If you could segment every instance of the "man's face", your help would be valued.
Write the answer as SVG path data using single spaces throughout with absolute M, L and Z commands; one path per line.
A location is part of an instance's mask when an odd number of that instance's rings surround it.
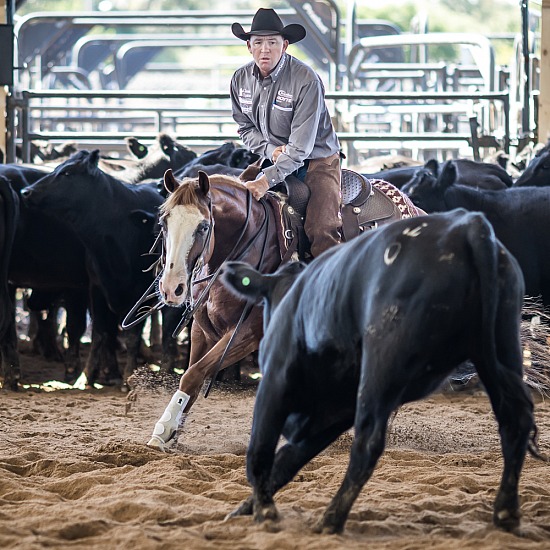
M 263 77 L 268 76 L 275 68 L 288 46 L 289 42 L 280 35 L 276 34 L 267 36 L 253 35 L 247 42 L 248 49 L 251 54 Z

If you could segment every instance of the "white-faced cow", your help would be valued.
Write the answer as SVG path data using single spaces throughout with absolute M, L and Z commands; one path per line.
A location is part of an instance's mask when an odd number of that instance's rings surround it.
M 518 482 L 527 449 L 538 457 L 532 399 L 523 381 L 520 326 L 523 291 L 522 275 L 516 261 L 495 237 L 491 226 L 482 214 L 459 211 L 398 221 L 325 252 L 299 274 L 286 272 L 265 276 L 241 265 L 227 264 L 225 278 L 239 293 L 255 299 L 262 294 L 270 303 L 259 358 L 263 376 L 257 392 L 250 444 L 247 455 L 247 475 L 254 492 L 232 515 L 254 514 L 256 521 L 278 518 L 273 496 L 309 461 L 353 425 L 355 432 L 348 468 L 341 486 L 315 530 L 328 533 L 342 532 L 351 507 L 384 450 L 388 419 L 402 404 L 423 398 L 437 388 L 456 365 L 471 358 L 488 393 L 498 423 L 504 458 L 504 470 L 494 506 L 493 522 L 502 529 L 515 530 L 519 524 Z M 287 442 L 276 451 L 281 434 Z M 281 290 L 291 287 L 281 299 Z
M 179 143 L 167 134 L 161 133 L 150 147 L 146 147 L 133 138 L 127 138 L 128 151 L 135 157 L 122 159 L 99 158 L 98 166 L 102 171 L 127 183 L 140 183 L 147 180 L 161 178 L 167 169 L 177 170 L 183 167 L 196 158 L 196 153 Z

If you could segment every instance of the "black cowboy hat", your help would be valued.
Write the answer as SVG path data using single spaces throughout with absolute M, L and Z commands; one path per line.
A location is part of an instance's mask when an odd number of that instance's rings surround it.
M 292 24 L 284 26 L 280 18 L 273 9 L 268 9 L 260 8 L 254 16 L 251 27 L 249 32 L 245 32 L 242 26 L 238 23 L 233 23 L 232 28 L 233 34 L 238 38 L 245 41 L 250 39 L 251 35 L 260 35 L 264 36 L 278 34 L 282 35 L 284 39 L 288 40 L 290 44 L 300 41 L 306 36 L 306 30 L 302 25 L 296 24 Z

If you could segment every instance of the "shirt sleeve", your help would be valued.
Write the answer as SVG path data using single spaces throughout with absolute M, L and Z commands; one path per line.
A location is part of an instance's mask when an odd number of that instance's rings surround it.
M 302 88 L 295 106 L 288 143 L 285 148 L 285 152 L 280 155 L 274 165 L 263 169 L 270 186 L 275 185 L 285 179 L 290 174 L 302 166 L 304 161 L 308 158 L 314 147 L 319 125 L 320 116 L 324 108 L 324 93 L 320 80 L 313 80 Z
M 238 86 L 234 76 L 231 82 L 230 93 L 232 109 L 232 116 L 238 126 L 238 133 L 245 147 L 254 153 L 264 158 L 271 158 L 275 145 L 269 150 L 269 143 L 265 140 L 263 135 L 256 127 L 254 123 L 243 113 L 237 92 Z

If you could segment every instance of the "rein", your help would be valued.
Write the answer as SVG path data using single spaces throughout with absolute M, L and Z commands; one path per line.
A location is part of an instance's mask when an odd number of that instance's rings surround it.
M 252 302 L 248 302 L 245 307 L 221 357 L 211 377 L 208 385 L 204 393 L 205 398 L 208 396 L 211 389 L 223 364 L 223 362 L 232 343 L 241 326 L 250 313 L 254 305 Z M 265 227 L 265 236 L 259 261 L 256 267 L 259 271 L 264 260 L 267 241 L 267 237 L 269 229 L 269 217 L 266 200 L 262 197 L 259 202 L 261 203 L 264 209 L 264 220 L 258 231 L 249 242 L 246 247 L 236 259 L 240 259 L 242 256 L 250 247 Z M 251 198 L 251 193 L 248 191 L 248 198 Z M 226 259 L 218 269 L 220 269 L 227 260 Z

